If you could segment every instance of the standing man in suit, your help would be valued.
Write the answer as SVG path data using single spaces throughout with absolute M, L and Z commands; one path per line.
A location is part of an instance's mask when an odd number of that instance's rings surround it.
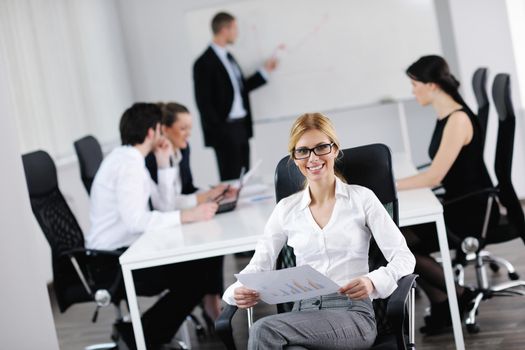
M 218 163 L 221 181 L 238 178 L 242 167 L 249 169 L 250 161 L 249 139 L 253 136 L 253 129 L 249 98 L 249 92 L 266 83 L 268 74 L 277 67 L 277 59 L 271 58 L 265 62 L 264 67 L 248 78 L 244 77 L 240 68 L 233 56 L 227 51 L 226 46 L 234 43 L 238 35 L 237 23 L 233 16 L 224 12 L 220 12 L 213 17 L 211 24 L 213 35 L 212 43 L 196 61 L 193 68 L 195 96 L 200 115 L 204 138 L 205 146 L 214 148 Z

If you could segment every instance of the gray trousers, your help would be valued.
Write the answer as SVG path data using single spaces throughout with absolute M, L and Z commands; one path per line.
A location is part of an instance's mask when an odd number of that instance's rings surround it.
M 366 349 L 371 347 L 375 340 L 377 333 L 373 308 L 370 300 L 354 301 L 335 293 L 325 296 L 302 300 L 294 304 L 293 311 L 281 314 L 268 316 L 260 319 L 251 326 L 248 345 L 248 350 L 285 349 L 330 349 Z

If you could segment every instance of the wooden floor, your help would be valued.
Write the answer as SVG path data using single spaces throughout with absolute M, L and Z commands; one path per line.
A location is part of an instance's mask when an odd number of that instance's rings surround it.
M 504 349 L 525 349 L 525 297 L 498 297 L 483 302 L 479 312 L 478 321 L 481 327 L 481 333 L 472 335 L 468 334 L 464 326 L 466 349 L 481 349 L 485 350 Z M 94 309 L 94 305 L 90 303 L 73 306 L 62 315 L 53 305 L 54 317 L 61 350 L 82 349 L 86 346 L 95 343 L 108 341 L 112 323 L 115 319 L 114 312 L 111 307 L 101 310 L 98 322 L 94 324 L 90 322 Z M 500 245 L 489 247 L 494 254 L 505 257 L 515 266 L 518 273 L 525 279 L 525 247 L 520 239 Z M 416 335 L 417 350 L 426 350 L 437 349 L 442 350 L 455 348 L 452 333 L 438 336 L 424 337 L 417 330 Z M 239 349 L 245 349 L 247 340 L 246 317 L 244 312 L 239 312 L 234 319 L 234 325 Z M 239 271 L 248 262 L 248 258 L 236 258 L 228 255 L 225 260 L 226 284 L 233 282 L 233 274 Z M 219 340 L 213 336 L 209 336 L 203 339 L 197 339 L 193 330 L 190 325 L 190 330 L 192 338 L 192 348 L 206 350 L 223 348 Z M 427 305 L 426 298 L 423 294 L 416 300 L 416 325 L 418 329 L 422 325 L 424 311 Z M 255 313 L 255 318 L 275 312 L 274 306 L 257 306 Z M 488 272 L 493 281 L 503 281 L 508 280 L 506 274 L 495 274 Z M 140 299 L 140 306 L 145 308 L 152 303 L 155 299 Z M 467 273 L 466 283 L 472 285 L 475 281 L 473 271 Z M 199 318 L 201 310 L 195 310 L 194 314 Z

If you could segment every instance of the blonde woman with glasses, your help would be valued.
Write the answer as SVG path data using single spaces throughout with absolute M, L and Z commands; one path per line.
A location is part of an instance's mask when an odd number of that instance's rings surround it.
M 346 184 L 336 173 L 334 166 L 340 151 L 340 145 L 331 121 L 319 112 L 301 115 L 292 126 L 288 147 L 291 157 L 307 181 L 305 189 L 282 200 L 277 204 L 265 227 L 264 234 L 258 243 L 253 257 L 249 264 L 241 273 L 249 273 L 272 270 L 281 249 L 285 243 L 294 248 L 297 265 L 309 265 L 342 286 L 337 293 L 324 296 L 322 304 L 315 298 L 296 302 L 292 312 L 264 317 L 256 322 L 250 330 L 248 349 L 281 349 L 288 346 L 299 348 L 332 349 L 368 348 L 373 345 L 377 333 L 372 302 L 372 298 L 386 298 L 396 289 L 398 279 L 413 272 L 415 260 L 398 228 L 372 191 L 362 186 Z M 223 297 L 227 303 L 243 308 L 248 308 L 258 303 L 260 297 L 258 293 L 236 282 L 227 289 Z M 369 240 L 373 236 L 388 262 L 387 266 L 369 272 L 368 261 Z

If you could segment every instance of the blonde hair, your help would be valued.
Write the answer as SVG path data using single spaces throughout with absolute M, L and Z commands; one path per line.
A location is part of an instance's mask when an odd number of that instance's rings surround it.
M 290 155 L 290 159 L 293 159 L 293 155 L 296 145 L 299 140 L 307 131 L 314 130 L 318 130 L 327 136 L 332 143 L 336 146 L 339 153 L 341 149 L 339 141 L 333 125 L 330 119 L 321 113 L 305 113 L 297 118 L 291 128 L 288 145 L 288 150 Z M 334 169 L 336 176 L 344 182 L 346 182 L 341 173 L 336 169 Z M 335 161 L 339 160 L 338 156 Z

